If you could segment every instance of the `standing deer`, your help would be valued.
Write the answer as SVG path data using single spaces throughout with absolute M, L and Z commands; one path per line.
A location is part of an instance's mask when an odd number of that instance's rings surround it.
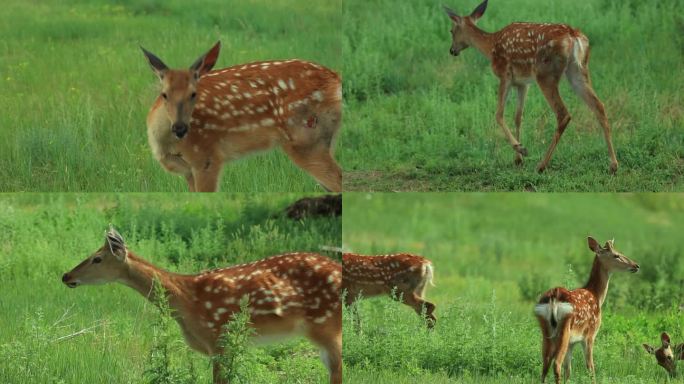
M 369 297 L 391 294 L 396 289 L 397 296 L 402 299 L 405 304 L 411 307 L 420 315 L 425 307 L 425 315 L 428 327 L 432 328 L 437 320 L 433 313 L 436 306 L 432 303 L 424 300 L 425 291 L 428 284 L 433 285 L 433 263 L 424 257 L 410 254 L 396 254 L 380 256 L 367 256 L 349 253 L 345 253 L 342 258 L 343 262 L 343 270 L 342 289 L 346 291 L 345 302 L 347 306 L 351 306 L 360 296 Z
M 588 237 L 588 246 L 596 254 L 588 282 L 582 287 L 571 291 L 563 287 L 553 288 L 543 294 L 533 310 L 537 318 L 543 335 L 542 346 L 543 368 L 541 378 L 543 384 L 550 366 L 554 361 L 554 372 L 556 384 L 560 384 L 561 362 L 563 365 L 565 382 L 569 379 L 571 372 L 572 349 L 578 343 L 582 344 L 587 368 L 595 381 L 593 357 L 593 344 L 601 323 L 601 308 L 606 297 L 610 275 L 614 272 L 623 271 L 638 272 L 640 266 L 616 250 L 612 240 L 605 243 L 603 247 L 592 237 Z
M 512 23 L 497 32 L 488 33 L 478 28 L 476 23 L 486 10 L 488 0 L 484 0 L 469 16 L 459 16 L 449 8 L 445 9 L 453 24 L 451 32 L 452 38 L 451 54 L 457 57 L 462 50 L 470 46 L 475 47 L 490 60 L 494 74 L 499 78 L 498 100 L 496 120 L 503 130 L 508 141 L 516 152 L 515 163 L 520 165 L 528 152 L 520 142 L 522 115 L 529 84 L 536 81 L 548 103 L 556 114 L 557 128 L 552 141 L 543 159 L 537 167 L 538 172 L 543 172 L 547 166 L 555 148 L 571 118 L 561 98 L 558 88 L 561 77 L 565 74 L 573 89 L 596 115 L 602 127 L 610 158 L 610 172 L 616 173 L 618 164 L 612 143 L 610 128 L 603 105 L 593 90 L 588 68 L 589 58 L 589 39 L 577 29 L 561 24 Z M 514 137 L 504 120 L 504 107 L 512 85 L 517 90 L 518 102 L 515 117 L 516 132 Z
M 167 171 L 185 176 L 190 191 L 217 191 L 221 171 L 225 162 L 237 159 L 246 155 L 280 146 L 294 163 L 309 173 L 328 190 L 341 192 L 341 170 L 333 157 L 333 145 L 341 123 L 342 105 L 341 80 L 336 73 L 315 63 L 297 60 L 255 62 L 212 71 L 219 54 L 220 42 L 217 43 L 188 69 L 171 70 L 157 57 L 143 48 L 144 53 L 151 67 L 161 82 L 161 90 L 147 117 L 148 140 L 155 157 Z
M 321 255 L 310 253 L 290 253 L 232 267 L 213 270 L 194 275 L 182 275 L 163 270 L 135 255 L 128 249 L 121 235 L 112 228 L 106 233 L 104 246 L 62 277 L 63 283 L 72 288 L 82 285 L 119 282 L 134 289 L 152 302 L 156 302 L 153 289 L 153 280 L 157 278 L 165 292 L 174 318 L 179 324 L 187 344 L 197 351 L 207 355 L 216 355 L 222 352 L 217 344 L 222 328 L 240 308 L 241 298 L 247 296 L 250 315 L 250 324 L 255 330 L 257 337 L 304 335 L 321 349 L 321 357 L 328 369 L 331 384 L 342 384 L 341 329 L 341 305 L 339 297 L 342 274 L 341 265 Z M 215 362 L 213 368 L 213 381 L 217 384 L 225 384 L 219 365 Z
M 676 345 L 671 344 L 669 335 L 664 332 L 661 335 L 661 347 L 657 349 L 654 347 L 644 343 L 643 346 L 648 353 L 655 355 L 658 363 L 661 366 L 666 370 L 671 377 L 676 377 L 676 364 L 678 360 L 684 360 L 684 343 Z

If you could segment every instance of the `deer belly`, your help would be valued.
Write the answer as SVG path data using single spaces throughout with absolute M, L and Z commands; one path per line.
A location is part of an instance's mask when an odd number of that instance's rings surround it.
M 256 344 L 269 344 L 291 338 L 300 336 L 306 333 L 306 326 L 303 318 L 293 319 L 289 319 L 287 320 L 279 318 L 269 322 L 257 325 L 255 328 L 255 334 L 252 341 Z
M 579 333 L 572 333 L 570 334 L 569 343 L 570 345 L 581 342 L 583 342 L 585 338 L 583 334 Z
M 225 136 L 220 140 L 221 146 L 220 150 L 224 158 L 228 160 L 236 159 L 251 153 L 266 151 L 278 145 L 280 138 L 276 131 L 272 130 L 268 131 L 264 130 L 255 130 L 250 132 L 235 132 Z

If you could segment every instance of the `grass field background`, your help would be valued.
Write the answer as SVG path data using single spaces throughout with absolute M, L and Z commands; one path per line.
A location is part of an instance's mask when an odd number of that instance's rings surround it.
M 619 273 L 612 276 L 606 301 L 603 307 L 603 322 L 595 344 L 594 357 L 598 383 L 660 383 L 668 381 L 666 373 L 642 347 L 642 342 L 660 346 L 660 333 L 667 330 L 675 343 L 684 342 L 684 250 L 681 240 L 681 228 L 684 224 L 684 199 L 679 195 L 658 194 L 603 195 L 593 194 L 379 194 L 349 193 L 344 196 L 343 245 L 347 250 L 370 254 L 412 252 L 426 256 L 434 262 L 434 287 L 428 287 L 426 299 L 436 304 L 437 326 L 429 332 L 412 309 L 385 298 L 366 299 L 360 303 L 361 331 L 355 334 L 348 311 L 344 313 L 344 349 L 345 381 L 352 383 L 538 383 L 541 370 L 541 333 L 532 312 L 537 296 L 555 286 L 578 287 L 586 282 L 594 256 L 587 246 L 586 236 L 591 235 L 603 242 L 614 237 L 616 248 L 641 265 L 639 274 Z M 580 347 L 574 350 L 572 383 L 591 383 Z
M 349 0 L 344 2 L 343 70 L 344 76 L 345 122 L 339 145 L 340 160 L 345 170 L 345 190 L 410 191 L 439 190 L 478 191 L 661 191 L 682 190 L 684 167 L 684 91 L 684 21 L 678 0 L 649 1 L 643 0 L 550 1 L 542 0 L 491 1 L 478 26 L 491 33 L 515 21 L 566 23 L 582 30 L 589 38 L 591 46 L 590 68 L 595 90 L 604 103 L 613 129 L 613 139 L 621 169 L 614 178 L 608 175 L 609 160 L 601 129 L 590 110 L 572 92 L 566 81 L 562 81 L 561 94 L 573 118 L 561 140 L 547 171 L 540 175 L 534 169 L 549 145 L 556 126 L 555 117 L 536 85 L 531 86 L 523 119 L 522 142 L 530 154 L 521 168 L 513 165 L 514 153 L 495 121 L 495 113 L 498 82 L 486 58 L 472 47 L 455 57 L 450 56 L 451 22 L 442 9 L 442 4 L 448 5 L 461 14 L 470 14 L 480 0 L 444 2 L 440 0 L 392 1 Z M 506 108 L 506 122 L 513 130 L 516 95 L 513 91 Z
M 166 173 L 152 156 L 147 141 L 145 119 L 158 91 L 158 82 L 139 49 L 141 45 L 158 55 L 171 67 L 188 67 L 220 38 L 222 48 L 216 68 L 265 59 L 299 58 L 314 61 L 339 71 L 341 67 L 341 1 L 310 2 L 297 0 L 239 1 L 126 0 L 114 2 L 102 0 L 49 0 L 34 2 L 6 0 L 0 15 L 0 107 L 0 134 L 0 191 L 186 191 L 184 178 Z M 295 166 L 280 150 L 232 163 L 226 167 L 221 185 L 222 191 L 310 191 L 321 190 L 312 178 Z
M 211 383 L 209 359 L 189 349 L 185 344 L 176 323 L 172 321 L 168 329 L 159 329 L 159 311 L 131 288 L 117 284 L 69 289 L 61 283 L 61 275 L 70 270 L 100 247 L 104 241 L 103 233 L 109 223 L 115 224 L 133 252 L 163 268 L 185 273 L 254 260 L 281 253 L 295 251 L 321 251 L 320 246 L 338 246 L 341 238 L 341 219 L 309 219 L 293 222 L 278 215 L 281 210 L 300 196 L 293 194 L 262 194 L 255 198 L 243 195 L 184 196 L 177 194 L 126 195 L 104 194 L 28 194 L 0 196 L 0 378 L 0 382 L 13 384 L 56 383 Z M 235 383 L 321 383 L 327 381 L 327 371 L 319 360 L 318 349 L 302 338 L 252 349 L 239 366 L 242 379 Z M 169 370 L 184 375 L 170 381 L 160 380 L 161 372 L 150 371 L 150 352 L 162 333 L 169 337 Z M 88 332 L 63 340 L 58 339 L 84 329 Z

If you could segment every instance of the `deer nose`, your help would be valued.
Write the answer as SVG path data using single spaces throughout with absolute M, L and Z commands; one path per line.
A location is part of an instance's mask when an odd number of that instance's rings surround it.
M 184 137 L 187 133 L 188 129 L 188 125 L 182 122 L 177 122 L 172 125 L 172 131 L 179 139 Z
M 69 277 L 68 273 L 65 273 L 62 277 L 62 282 L 65 283 L 70 279 L 70 275 Z

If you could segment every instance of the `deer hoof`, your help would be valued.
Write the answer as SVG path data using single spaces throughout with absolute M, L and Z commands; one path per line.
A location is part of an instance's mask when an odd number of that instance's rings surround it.
M 610 168 L 610 174 L 615 175 L 617 171 L 618 167 L 618 164 L 616 163 L 611 163 Z
M 522 166 L 523 164 L 523 157 L 520 155 L 516 155 L 516 157 L 514 161 L 514 164 L 517 166 Z
M 518 145 L 514 145 L 514 150 L 523 157 L 528 155 L 528 151 L 527 150 L 522 144 L 516 144 Z
M 539 164 L 537 167 L 537 172 L 541 174 L 542 173 L 545 171 L 546 165 L 542 164 Z

